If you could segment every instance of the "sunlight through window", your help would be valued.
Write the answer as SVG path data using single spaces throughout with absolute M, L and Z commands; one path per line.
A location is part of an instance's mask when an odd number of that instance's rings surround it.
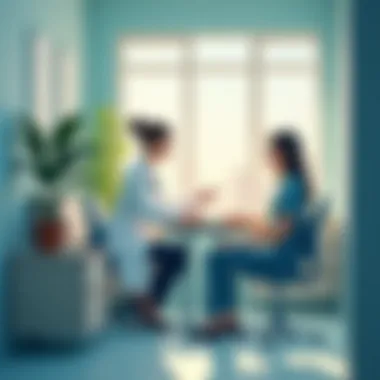
M 165 38 L 149 37 L 124 39 L 121 48 L 120 110 L 124 117 L 146 116 L 166 120 L 175 131 L 175 151 L 170 161 L 162 171 L 168 196 L 176 200 L 181 198 L 192 189 L 208 185 L 220 187 L 223 191 L 210 213 L 220 215 L 232 209 L 249 209 L 258 211 L 264 208 L 273 186 L 265 171 L 266 153 L 265 145 L 269 134 L 281 127 L 292 127 L 299 131 L 305 142 L 310 163 L 317 184 L 323 179 L 320 159 L 322 155 L 319 53 L 317 39 L 306 36 L 277 37 L 273 36 L 228 35 L 206 36 L 166 37 Z

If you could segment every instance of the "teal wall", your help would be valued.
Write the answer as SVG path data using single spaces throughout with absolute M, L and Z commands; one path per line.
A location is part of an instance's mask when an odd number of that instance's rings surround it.
M 5 319 L 4 300 L 5 289 L 3 285 L 5 256 L 9 253 L 9 237 L 15 232 L 10 230 L 10 212 L 17 213 L 16 207 L 10 208 L 10 194 L 6 187 L 6 175 L 9 170 L 9 153 L 15 130 L 13 123 L 14 116 L 29 107 L 26 103 L 25 90 L 26 84 L 23 77 L 26 43 L 33 32 L 46 35 L 57 48 L 68 48 L 76 50 L 80 56 L 82 56 L 84 40 L 84 4 L 82 0 L 0 0 L 0 157 L 1 161 L 0 172 L 0 308 L 0 357 L 4 352 L 5 334 L 4 323 Z
M 116 97 L 116 45 L 119 37 L 129 33 L 150 32 L 148 33 L 244 30 L 303 32 L 313 32 L 322 40 L 324 67 L 324 82 L 323 97 L 325 114 L 324 133 L 328 137 L 324 164 L 329 179 L 326 185 L 327 190 L 335 194 L 334 186 L 338 185 L 334 178 L 336 157 L 335 148 L 339 135 L 335 125 L 337 108 L 336 96 L 337 72 L 336 68 L 338 40 L 336 36 L 337 19 L 336 12 L 338 8 L 337 2 L 333 0 L 169 0 L 107 0 L 92 0 L 87 2 L 86 23 L 87 46 L 86 87 L 85 93 L 87 106 L 92 111 L 101 106 L 114 104 Z
M 47 34 L 56 47 L 67 47 L 71 49 L 76 49 L 81 55 L 83 44 L 83 30 L 84 8 L 82 0 L 0 0 L 0 107 L 17 111 L 25 106 L 24 101 L 24 86 L 22 82 L 23 68 L 23 58 L 25 54 L 25 47 L 28 37 L 33 33 Z
M 354 153 L 351 180 L 352 191 L 351 202 L 352 227 L 350 237 L 352 256 L 350 278 L 350 287 L 352 301 L 350 305 L 350 322 L 348 328 L 352 335 L 350 342 L 352 346 L 349 361 L 354 369 L 350 379 L 362 380 L 373 379 L 380 379 L 380 325 L 379 321 L 380 309 L 380 299 L 379 295 L 380 283 L 379 269 L 380 265 L 379 245 L 380 183 L 379 169 L 380 155 L 379 143 L 380 139 L 379 116 L 380 82 L 380 51 L 377 40 L 380 33 L 380 2 L 367 0 L 352 0 L 352 42 L 353 48 L 350 52 L 353 70 L 352 81 L 354 92 L 351 105 L 352 113 L 352 132 L 351 147 Z
M 335 67 L 337 68 L 334 92 L 335 96 L 334 113 L 335 117 L 332 124 L 331 133 L 333 141 L 332 146 L 336 148 L 332 155 L 336 158 L 336 172 L 340 174 L 333 177 L 333 188 L 341 189 L 337 202 L 339 207 L 347 218 L 348 214 L 349 204 L 349 193 L 348 189 L 351 174 L 352 156 L 350 149 L 351 120 L 350 104 L 352 96 L 351 91 L 352 74 L 351 55 L 351 47 L 352 43 L 351 32 L 351 0 L 335 0 L 336 6 L 335 27 L 335 31 L 334 35 L 336 48 L 334 50 Z
M 333 27 L 334 11 L 334 0 L 239 0 L 235 1 L 225 0 L 161 0 L 157 1 L 147 0 L 90 0 L 88 6 L 86 28 L 88 39 L 88 65 L 87 100 L 92 107 L 115 101 L 115 87 L 116 47 L 117 39 L 127 33 L 150 32 L 174 32 L 241 30 L 300 31 L 311 31 L 320 35 L 325 44 L 327 61 L 332 60 L 331 49 L 331 35 Z M 331 61 L 327 64 L 331 68 Z

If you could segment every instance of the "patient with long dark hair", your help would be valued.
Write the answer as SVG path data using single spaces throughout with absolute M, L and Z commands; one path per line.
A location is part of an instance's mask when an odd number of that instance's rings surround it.
M 208 303 L 209 320 L 196 333 L 210 337 L 215 337 L 223 334 L 236 332 L 239 328 L 235 314 L 236 288 L 236 278 L 241 275 L 273 279 L 280 279 L 292 275 L 297 269 L 298 260 L 296 252 L 300 251 L 297 247 L 301 244 L 298 226 L 299 220 L 311 197 L 311 189 L 300 140 L 297 134 L 289 130 L 284 130 L 274 134 L 269 141 L 269 163 L 277 180 L 277 191 L 271 203 L 271 207 L 268 217 L 256 217 L 251 215 L 237 214 L 226 217 L 225 224 L 233 229 L 243 230 L 252 235 L 254 243 L 242 247 L 237 246 L 221 248 L 210 254 L 207 265 Z

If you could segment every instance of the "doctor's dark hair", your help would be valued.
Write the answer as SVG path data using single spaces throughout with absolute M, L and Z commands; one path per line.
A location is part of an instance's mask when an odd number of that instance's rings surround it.
M 160 142 L 170 139 L 171 136 L 169 128 L 165 122 L 141 118 L 132 120 L 131 125 L 131 129 L 132 133 L 139 142 L 144 146 L 148 148 Z
M 309 180 L 309 174 L 306 168 L 306 163 L 301 138 L 297 133 L 289 129 L 284 129 L 274 134 L 271 138 L 271 148 L 278 151 L 284 160 L 285 168 L 289 174 L 297 175 L 302 181 L 308 198 L 311 194 L 311 188 Z

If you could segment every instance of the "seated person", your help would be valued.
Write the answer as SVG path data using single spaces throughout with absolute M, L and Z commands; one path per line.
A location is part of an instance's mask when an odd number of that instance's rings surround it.
M 276 279 L 292 275 L 296 270 L 298 261 L 295 253 L 299 251 L 297 247 L 300 242 L 299 230 L 297 228 L 297 221 L 308 203 L 311 196 L 311 191 L 299 140 L 295 133 L 288 131 L 277 132 L 271 139 L 269 148 L 270 162 L 278 181 L 278 187 L 277 194 L 272 202 L 271 216 L 270 220 L 240 214 L 227 217 L 225 223 L 230 227 L 244 230 L 250 233 L 257 243 L 242 247 L 222 248 L 211 254 L 207 263 L 208 305 L 210 316 L 210 320 L 197 332 L 208 337 L 214 337 L 224 333 L 237 331 L 238 327 L 234 313 L 235 303 L 235 280 L 238 274 L 244 274 L 248 276 Z
M 172 146 L 172 138 L 170 130 L 165 123 L 145 119 L 133 121 L 133 132 L 139 146 L 139 156 L 127 169 L 115 212 L 110 223 L 108 240 L 110 254 L 117 257 L 117 265 L 125 292 L 129 293 L 125 303 L 128 308 L 132 304 L 137 315 L 143 323 L 152 327 L 161 327 L 162 323 L 159 313 L 159 307 L 164 301 L 170 289 L 178 277 L 184 270 L 187 259 L 186 246 L 171 244 L 152 244 L 151 234 L 155 235 L 156 228 L 170 224 L 179 225 L 192 225 L 198 222 L 198 214 L 203 205 L 211 199 L 211 192 L 206 190 L 198 193 L 190 204 L 179 207 L 175 207 L 165 204 L 161 197 L 160 186 L 156 173 L 157 166 L 163 162 L 169 156 Z

